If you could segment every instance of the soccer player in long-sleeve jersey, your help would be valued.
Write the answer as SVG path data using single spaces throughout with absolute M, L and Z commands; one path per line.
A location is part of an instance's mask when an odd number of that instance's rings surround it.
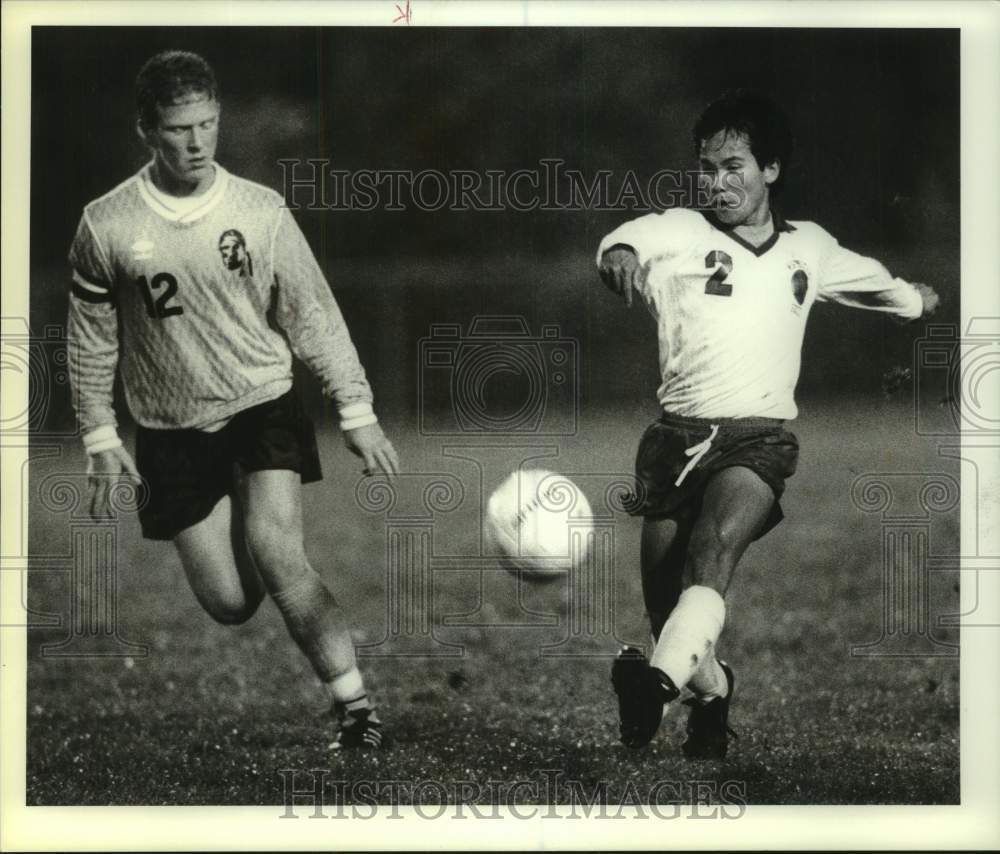
M 143 478 L 150 492 L 139 518 L 144 537 L 174 541 L 195 597 L 211 616 L 223 624 L 242 623 L 254 614 L 266 591 L 278 605 L 289 631 L 325 685 L 339 724 L 333 747 L 381 746 L 383 728 L 368 699 L 341 609 L 304 554 L 300 484 L 321 478 L 314 432 L 292 389 L 292 353 L 311 369 L 338 410 L 346 446 L 363 459 L 366 472 L 398 473 L 398 458 L 372 411 L 372 394 L 342 316 L 308 244 L 277 193 L 228 173 L 214 159 L 221 114 L 215 75 L 201 56 L 169 50 L 151 58 L 139 73 L 136 88 L 139 134 L 154 154 L 150 163 L 115 189 L 86 206 L 70 251 L 72 278 L 69 313 L 70 365 L 79 421 L 89 461 L 92 514 L 107 513 L 108 490 L 117 477 Z M 118 438 L 112 391 L 116 371 L 121 373 L 127 404 L 137 424 L 135 463 Z
M 634 514 L 643 517 L 640 557 L 644 599 L 656 644 L 649 660 L 633 647 L 623 648 L 612 669 L 612 682 L 618 697 L 621 739 L 627 746 L 642 747 L 654 738 L 666 706 L 686 687 L 692 692 L 684 753 L 691 758 L 724 758 L 728 745 L 728 714 L 734 683 L 733 670 L 714 655 L 726 614 L 725 594 L 744 549 L 782 520 L 779 498 L 797 463 L 798 441 L 783 425 L 797 416 L 794 394 L 807 315 L 817 300 L 884 312 L 904 322 L 932 313 L 939 299 L 931 288 L 892 277 L 880 263 L 847 250 L 813 222 L 787 222 L 771 209 L 771 198 L 788 169 L 793 140 L 783 111 L 763 96 L 736 90 L 711 104 L 696 123 L 693 136 L 709 206 L 706 210 L 674 209 L 626 222 L 603 239 L 596 258 L 602 281 L 630 305 L 636 292 L 657 321 L 661 383 L 657 395 L 664 413 L 644 433 L 637 452 Z

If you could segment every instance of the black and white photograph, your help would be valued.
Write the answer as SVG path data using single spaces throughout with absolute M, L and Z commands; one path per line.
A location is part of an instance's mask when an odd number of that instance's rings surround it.
M 1000 440 L 1000 309 L 995 275 L 999 14 L 992 3 L 954 3 L 954 22 L 934 6 L 803 4 L 438 3 L 288 4 L 285 18 L 246 3 L 206 4 L 188 18 L 161 4 L 93 4 L 100 15 L 5 4 L 3 360 L 4 850 L 143 847 L 580 848 L 992 847 L 1000 842 L 998 820 L 975 811 L 996 797 L 997 457 Z M 75 831 L 64 807 L 97 807 Z M 116 807 L 218 809 L 130 812 L 126 831 Z M 199 837 L 193 814 L 217 828 Z

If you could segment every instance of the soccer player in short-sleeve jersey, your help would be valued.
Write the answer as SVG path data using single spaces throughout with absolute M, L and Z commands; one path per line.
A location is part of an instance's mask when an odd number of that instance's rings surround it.
M 217 83 L 210 67 L 196 54 L 170 50 L 150 58 L 137 77 L 138 132 L 154 156 L 139 172 L 85 208 L 69 253 L 72 273 L 69 315 L 70 367 L 81 430 L 89 461 L 92 514 L 106 513 L 109 484 L 119 476 L 144 479 L 150 494 L 138 517 L 147 538 L 174 541 L 195 596 L 209 614 L 223 624 L 249 620 L 267 592 L 276 602 L 289 630 L 327 689 L 339 725 L 334 748 L 381 745 L 381 724 L 367 696 L 343 613 L 304 553 L 300 484 L 321 478 L 314 431 L 292 388 L 292 354 L 308 366 L 337 410 L 346 445 L 364 461 L 366 473 L 398 471 L 398 460 L 373 411 L 372 394 L 343 318 L 309 246 L 278 193 L 230 174 L 214 160 L 220 117 Z M 137 424 L 135 463 L 118 436 L 112 390 L 120 372 L 129 409 Z
M 880 263 L 844 248 L 821 227 L 811 222 L 787 222 L 771 208 L 771 198 L 786 174 L 792 150 L 792 136 L 782 111 L 766 97 L 738 90 L 709 105 L 694 127 L 694 141 L 710 206 L 707 210 L 675 209 L 626 222 L 603 239 L 596 257 L 603 282 L 630 305 L 635 293 L 645 302 L 657 323 L 661 383 L 657 392 L 663 415 L 642 436 L 636 458 L 636 496 L 631 512 L 642 517 L 641 564 L 644 598 L 656 645 L 649 659 L 632 646 L 622 650 L 612 668 L 612 682 L 618 696 L 621 739 L 627 746 L 642 747 L 655 737 L 666 705 L 686 687 L 692 692 L 684 753 L 691 758 L 722 758 L 727 753 L 729 708 L 734 684 L 733 669 L 714 654 L 726 615 L 725 595 L 737 563 L 748 545 L 782 520 L 779 498 L 797 463 L 798 441 L 784 426 L 797 415 L 794 395 L 807 316 L 814 303 L 827 301 L 884 313 L 905 322 L 933 312 L 939 299 L 931 288 L 892 277 Z

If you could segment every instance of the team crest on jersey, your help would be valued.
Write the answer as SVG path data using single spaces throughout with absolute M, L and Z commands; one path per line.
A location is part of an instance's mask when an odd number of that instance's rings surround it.
M 788 267 L 791 272 L 791 283 L 792 293 L 797 304 L 795 308 L 802 307 L 808 290 L 809 281 L 808 274 L 805 264 L 797 260 L 789 262 Z
M 146 261 L 152 259 L 154 246 L 153 242 L 141 236 L 140 238 L 130 246 L 133 253 L 133 261 Z
M 223 265 L 227 271 L 234 272 L 241 278 L 253 276 L 253 268 L 252 259 L 247 247 L 246 241 L 241 232 L 236 229 L 227 229 L 219 236 L 218 247 Z

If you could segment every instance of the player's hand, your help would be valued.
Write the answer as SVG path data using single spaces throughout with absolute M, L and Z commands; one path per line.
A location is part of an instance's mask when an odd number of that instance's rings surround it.
M 629 247 L 622 245 L 615 245 L 603 253 L 599 267 L 599 275 L 606 286 L 615 293 L 623 297 L 627 306 L 631 307 L 633 288 L 637 288 L 641 271 L 639 260 L 635 252 Z
M 367 476 L 382 471 L 391 478 L 395 477 L 400 471 L 398 456 L 392 444 L 384 434 L 378 423 L 343 431 L 345 443 L 350 451 L 363 459 L 365 465 L 364 472 Z
M 132 457 L 124 447 L 120 447 L 99 452 L 89 457 L 88 468 L 89 511 L 91 518 L 97 521 L 107 518 L 112 515 L 109 498 L 112 490 L 123 477 L 138 487 L 142 482 Z
M 917 290 L 921 297 L 923 304 L 922 316 L 926 317 L 934 314 L 940 302 L 940 298 L 936 291 L 931 287 L 920 283 L 912 283 Z

